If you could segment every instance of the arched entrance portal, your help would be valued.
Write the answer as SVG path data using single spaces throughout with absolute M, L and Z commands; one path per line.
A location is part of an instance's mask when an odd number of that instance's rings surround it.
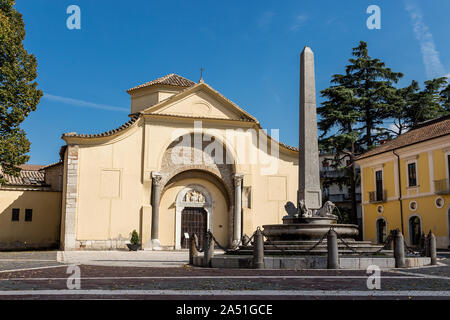
M 420 243 L 421 233 L 422 235 L 421 221 L 419 217 L 417 216 L 412 216 L 409 220 L 409 228 L 410 238 L 410 242 L 412 246 L 418 246 Z
M 376 223 L 377 239 L 377 243 L 380 244 L 384 243 L 387 237 L 387 229 L 386 220 L 383 218 L 379 218 Z
M 159 223 L 161 246 L 165 248 L 182 249 L 186 244 L 185 233 L 196 232 L 199 238 L 209 229 L 222 246 L 226 247 L 230 246 L 233 229 L 233 207 L 231 203 L 230 194 L 226 186 L 220 178 L 209 172 L 200 170 L 188 170 L 177 174 L 169 179 L 165 184 L 162 192 L 159 210 Z
M 178 193 L 176 201 L 175 236 L 175 249 L 183 248 L 187 248 L 187 239 L 195 233 L 199 240 L 199 245 L 203 247 L 204 234 L 208 229 L 212 231 L 212 211 L 213 211 L 211 195 L 205 187 L 201 185 L 196 184 L 187 186 Z

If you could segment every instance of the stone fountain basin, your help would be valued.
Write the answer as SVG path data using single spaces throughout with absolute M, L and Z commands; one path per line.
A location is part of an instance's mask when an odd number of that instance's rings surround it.
M 270 240 L 309 240 L 320 239 L 332 227 L 339 236 L 343 238 L 355 238 L 359 233 L 357 225 L 349 224 L 323 223 L 323 220 L 322 223 L 303 223 L 285 224 L 263 225 L 264 231 L 263 229 L 264 234 L 268 236 Z

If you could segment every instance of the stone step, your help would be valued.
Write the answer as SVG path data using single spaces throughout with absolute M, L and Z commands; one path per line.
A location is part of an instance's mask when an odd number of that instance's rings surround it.
M 276 240 L 274 241 L 270 241 L 270 243 L 273 243 L 277 245 L 281 245 L 286 244 L 290 245 L 291 244 L 310 244 L 312 245 L 318 242 L 318 240 L 296 240 L 286 241 Z M 372 245 L 376 245 L 378 244 L 374 244 L 370 241 L 357 241 L 353 239 L 344 239 L 345 242 L 349 244 L 359 244 Z M 324 239 L 322 243 L 327 243 L 327 239 Z M 342 241 L 338 240 L 339 244 Z M 268 241 L 265 241 L 265 243 L 269 243 Z
M 304 250 L 274 250 L 270 249 L 264 250 L 264 254 L 268 256 L 271 255 L 327 255 L 328 251 L 325 249 L 319 249 L 315 249 L 310 251 Z M 227 252 L 227 254 L 236 255 L 253 255 L 253 250 L 238 250 L 231 252 Z M 346 249 L 339 249 L 339 255 L 357 255 L 352 250 Z M 383 250 L 378 254 L 383 255 L 392 255 L 394 251 L 390 250 Z M 376 252 L 379 248 L 372 248 L 372 250 L 357 250 L 368 254 Z
M 287 245 L 281 246 L 265 245 L 264 248 L 266 250 L 277 250 L 281 248 L 281 249 L 286 250 L 307 250 L 311 248 L 313 246 L 301 245 Z M 375 251 L 378 250 L 382 248 L 382 246 L 373 246 L 361 245 L 357 246 L 351 245 L 350 247 L 353 249 L 363 251 L 367 250 L 371 251 Z M 323 249 L 327 250 L 327 245 L 319 245 L 314 248 L 317 249 Z M 338 245 L 339 250 L 340 249 L 347 249 L 347 246 L 343 245 Z
M 312 247 L 315 244 L 305 244 L 279 245 L 265 244 L 263 248 L 270 250 L 280 248 L 288 250 L 306 250 Z M 350 247 L 356 250 L 365 251 L 375 251 L 380 249 L 383 247 L 380 245 L 358 244 L 349 244 Z M 238 250 L 253 250 L 253 246 L 240 246 Z M 315 249 L 327 249 L 327 244 L 323 244 L 316 245 Z M 339 243 L 338 246 L 339 249 L 348 249 L 344 244 Z

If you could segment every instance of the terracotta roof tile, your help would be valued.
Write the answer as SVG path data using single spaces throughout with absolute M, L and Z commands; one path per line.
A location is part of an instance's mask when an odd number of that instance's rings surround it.
M 192 81 L 180 76 L 176 74 L 169 74 L 167 75 L 162 77 L 143 84 L 137 86 L 127 90 L 128 93 L 141 88 L 147 87 L 158 84 L 163 85 L 167 85 L 183 87 L 190 87 L 196 84 Z
M 32 187 L 41 186 L 45 186 L 45 172 L 39 170 L 45 167 L 41 165 L 31 165 L 27 164 L 19 166 L 22 169 L 17 177 L 7 174 L 2 174 L 7 181 L 6 185 L 13 186 L 34 186 Z M 0 171 L 1 173 L 1 168 Z
M 389 141 L 361 155 L 358 159 L 359 160 L 386 152 L 418 143 L 450 134 L 450 116 L 443 117 L 424 122 L 411 129 L 411 130 L 399 136 L 395 139 Z
M 115 129 L 105 132 L 97 134 L 78 134 L 74 132 L 68 133 L 63 134 L 63 138 L 66 137 L 88 138 L 92 138 L 107 137 L 113 135 L 130 127 L 138 120 L 140 116 L 139 114 L 134 114 L 130 120 L 121 126 Z

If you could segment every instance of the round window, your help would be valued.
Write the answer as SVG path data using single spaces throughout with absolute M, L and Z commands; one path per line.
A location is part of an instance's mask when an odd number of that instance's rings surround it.
M 380 214 L 382 214 L 384 210 L 384 207 L 381 205 L 380 204 L 377 208 L 377 212 Z
M 443 198 L 439 197 L 435 199 L 435 204 L 437 208 L 441 208 L 443 207 L 445 202 Z
M 409 208 L 413 211 L 415 211 L 417 208 L 417 202 L 415 201 L 411 201 L 409 204 Z

